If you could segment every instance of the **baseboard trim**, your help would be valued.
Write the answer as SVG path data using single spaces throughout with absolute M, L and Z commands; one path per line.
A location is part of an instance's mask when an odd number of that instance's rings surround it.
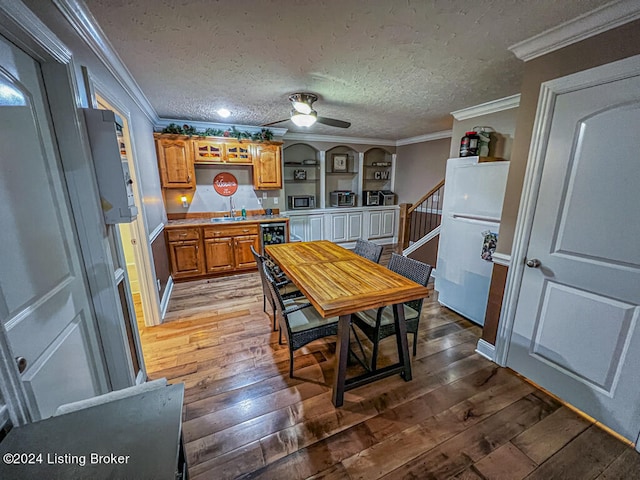
M 166 287 L 164 293 L 162 297 L 160 306 L 161 314 L 161 319 L 163 320 L 166 314 L 167 309 L 174 284 L 172 277 L 170 276 L 168 279 Z
M 480 355 L 493 362 L 495 361 L 495 346 L 486 341 L 482 339 L 479 339 L 477 345 L 476 352 Z

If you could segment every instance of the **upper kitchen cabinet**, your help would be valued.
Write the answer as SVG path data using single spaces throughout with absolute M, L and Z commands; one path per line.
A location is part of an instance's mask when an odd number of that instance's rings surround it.
M 214 164 L 223 163 L 224 155 L 224 142 L 220 141 L 216 141 L 202 139 L 192 140 L 193 158 L 195 164 Z
M 190 150 L 191 142 L 187 137 L 183 138 L 175 136 L 156 136 L 156 146 L 162 187 L 167 188 L 171 188 L 188 189 L 195 188 L 195 172 Z
M 195 168 L 198 167 L 230 165 L 247 166 L 253 167 L 253 187 L 258 190 L 282 189 L 282 171 L 281 156 L 282 142 L 263 142 L 241 141 L 234 138 L 199 137 L 195 138 L 179 135 L 154 133 L 156 143 L 162 188 L 190 189 L 196 187 Z
M 224 163 L 244 165 L 252 165 L 251 142 L 240 142 L 234 139 L 220 139 L 202 138 L 192 140 L 193 154 L 193 160 L 195 164 L 219 164 Z
M 281 143 L 274 142 L 267 144 L 253 144 L 253 178 L 254 188 L 258 190 L 281 189 L 282 185 Z

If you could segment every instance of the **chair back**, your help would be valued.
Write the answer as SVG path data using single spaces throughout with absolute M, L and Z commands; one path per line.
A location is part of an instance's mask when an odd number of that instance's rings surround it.
M 273 299 L 276 317 L 283 321 L 287 338 L 289 340 L 291 333 L 290 327 L 286 318 L 286 309 L 284 300 L 279 290 L 277 282 L 265 261 L 261 263 L 261 276 L 264 277 L 266 283 L 269 296 Z M 281 324 L 281 332 L 283 330 Z
M 389 270 L 398 273 L 411 280 L 423 286 L 426 286 L 429 280 L 433 266 L 395 253 L 392 253 L 390 261 L 388 265 Z M 420 313 L 424 299 L 419 299 L 405 302 L 405 304 Z
M 355 246 L 354 253 L 360 256 L 368 259 L 374 262 L 374 263 L 378 263 L 382 254 L 383 246 L 374 243 L 366 240 L 358 239 Z
M 252 244 L 250 248 L 255 260 L 257 264 L 258 270 L 262 285 L 263 295 L 273 303 L 271 295 L 269 291 L 268 282 L 267 278 L 265 278 L 263 266 L 264 264 L 264 257 L 255 251 L 255 250 Z

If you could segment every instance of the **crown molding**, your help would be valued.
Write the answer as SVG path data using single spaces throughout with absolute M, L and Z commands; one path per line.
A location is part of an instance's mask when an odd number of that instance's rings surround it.
M 457 121 L 469 119 L 502 111 L 518 107 L 520 103 L 520 94 L 516 94 L 511 96 L 484 103 L 479 105 L 451 112 L 451 113 Z
M 0 0 L 0 17 L 4 17 L 5 21 L 2 21 L 12 34 L 22 33 L 14 37 L 14 41 L 19 41 L 23 39 L 22 35 L 28 36 L 28 42 L 31 45 L 21 45 L 28 49 L 40 61 L 46 61 L 52 59 L 63 64 L 71 63 L 72 53 L 60 39 L 22 2 L 14 1 Z M 6 19 L 10 21 L 11 25 L 7 25 Z
M 247 131 L 251 133 L 259 133 L 263 129 L 267 128 L 275 135 L 273 136 L 282 137 L 287 132 L 287 128 L 278 128 L 258 126 L 251 126 L 234 124 L 232 123 L 226 124 L 210 122 L 197 121 L 193 121 L 181 119 L 173 119 L 159 118 L 154 125 L 155 129 L 162 129 L 172 123 L 179 125 L 187 124 L 198 129 L 203 129 L 212 128 L 224 130 L 234 127 L 239 130 L 243 131 Z
M 398 140 L 394 143 L 398 146 L 420 143 L 442 139 L 452 137 L 452 130 L 443 131 L 430 133 L 418 136 Z
M 155 124 L 158 120 L 158 116 L 155 110 L 129 71 L 120 58 L 91 13 L 82 0 L 53 0 L 53 2 L 69 22 L 74 30 L 78 34 L 114 77 L 119 84 L 148 118 Z
M 396 146 L 396 140 L 385 140 L 372 138 L 354 137 L 328 135 L 310 134 L 288 133 L 284 136 L 284 140 L 315 141 L 320 142 L 341 143 L 388 146 Z
M 621 0 L 600 7 L 528 39 L 512 45 L 509 49 L 516 57 L 524 61 L 528 61 L 617 27 L 640 18 L 640 3 L 636 0 Z

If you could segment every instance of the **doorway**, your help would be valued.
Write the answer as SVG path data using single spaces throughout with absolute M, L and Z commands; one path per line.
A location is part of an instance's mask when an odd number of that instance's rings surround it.
M 148 257 L 148 251 L 143 251 L 148 242 L 141 211 L 131 223 L 107 225 L 110 242 L 114 251 L 114 258 L 119 259 L 114 274 L 124 317 L 131 358 L 136 374 L 136 384 L 146 381 L 146 374 L 139 330 L 147 324 L 154 324 L 157 320 L 159 313 L 157 306 L 159 302 L 157 292 L 153 287 L 149 289 L 145 280 L 150 274 L 145 259 L 145 252 Z M 119 118 L 122 128 L 118 130 L 118 137 L 122 159 L 128 162 L 136 206 L 141 210 L 142 198 L 138 184 L 135 164 L 132 154 L 133 150 L 127 114 L 96 92 L 95 97 L 95 106 L 100 109 L 113 111 Z
M 640 252 L 637 241 L 640 231 L 640 223 L 634 207 L 638 202 L 637 184 L 640 180 L 636 142 L 628 127 L 640 123 L 640 55 L 544 83 L 541 92 L 523 198 L 514 245 L 513 266 L 507 284 L 507 308 L 497 348 L 498 360 L 573 405 L 632 442 L 637 440 L 640 430 L 640 384 L 636 366 L 640 363 Z

